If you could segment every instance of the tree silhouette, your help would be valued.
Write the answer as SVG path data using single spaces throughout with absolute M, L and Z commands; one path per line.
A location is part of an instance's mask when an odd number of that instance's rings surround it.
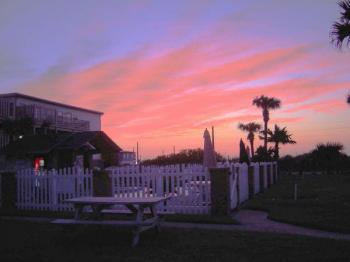
M 155 158 L 142 161 L 143 166 L 144 165 L 162 165 L 183 164 L 202 164 L 203 162 L 203 150 L 202 148 L 199 148 L 195 149 L 185 149 L 180 151 L 179 153 L 166 155 L 158 156 Z M 225 160 L 223 156 L 218 153 L 216 153 L 216 158 L 218 162 L 222 162 Z
M 250 142 L 251 157 L 253 158 L 254 156 L 254 141 L 255 135 L 253 134 L 257 132 L 261 129 L 261 125 L 253 122 L 252 122 L 245 124 L 239 123 L 238 128 L 243 131 L 248 132 L 247 140 Z
M 347 98 L 347 102 L 350 106 L 350 95 L 348 95 Z
M 41 125 L 40 127 L 43 131 L 46 136 L 48 132 L 48 131 L 50 128 L 52 124 L 52 122 L 48 120 L 44 120 Z
M 322 171 L 326 171 L 328 173 L 333 170 L 339 170 L 340 165 L 343 158 L 343 155 L 341 151 L 342 151 L 344 147 L 342 144 L 334 142 L 329 142 L 325 144 L 322 143 L 317 145 L 315 149 L 311 152 L 311 154 L 315 163 Z
M 272 155 L 274 152 L 275 151 L 271 148 L 269 148 L 266 152 L 265 147 L 261 146 L 259 146 L 256 151 L 255 154 L 254 159 L 252 159 L 252 161 L 257 162 L 271 161 L 272 159 Z
M 275 131 L 268 130 L 268 142 L 272 142 L 275 143 L 274 153 L 274 157 L 277 161 L 279 158 L 279 144 L 294 144 L 297 142 L 293 140 L 292 140 L 291 136 L 293 135 L 289 134 L 285 126 L 281 129 L 278 125 L 275 125 L 274 130 Z
M 244 143 L 242 139 L 240 139 L 240 149 L 239 162 L 242 163 L 247 163 L 249 166 L 250 162 L 249 157 Z
M 32 118 L 28 117 L 21 117 L 23 118 L 15 119 L 15 120 L 8 118 L 3 120 L 1 124 L 1 127 L 4 131 L 10 137 L 10 141 L 14 141 L 15 140 L 21 135 L 23 135 L 32 134 L 33 132 L 34 123 Z
M 341 16 L 338 21 L 333 23 L 332 28 L 330 33 L 331 37 L 331 41 L 337 48 L 341 49 L 344 41 L 345 42 L 346 40 L 346 44 L 349 45 L 350 41 L 350 0 L 343 0 L 338 3 L 338 4 L 342 10 L 341 11 Z
M 267 148 L 267 135 L 269 116 L 269 110 L 272 110 L 280 108 L 281 104 L 281 100 L 272 97 L 268 97 L 263 95 L 255 98 L 252 103 L 257 106 L 257 107 L 262 109 L 263 118 L 264 124 L 264 129 L 263 133 L 264 137 L 264 147 L 266 152 L 268 151 Z

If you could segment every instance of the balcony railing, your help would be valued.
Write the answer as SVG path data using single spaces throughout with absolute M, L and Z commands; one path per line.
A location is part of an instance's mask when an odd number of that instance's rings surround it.
M 88 131 L 90 130 L 89 121 L 79 120 L 72 120 L 71 122 L 57 121 L 55 126 L 56 126 L 57 129 L 71 130 L 74 131 Z
M 68 119 L 61 116 L 57 116 L 57 112 L 53 110 L 52 114 L 48 115 L 48 114 L 44 115 L 40 114 L 40 115 L 35 114 L 35 109 L 36 105 L 25 105 L 16 108 L 16 118 L 29 117 L 33 119 L 35 126 L 41 126 L 45 121 L 50 123 L 50 129 L 56 129 L 64 131 L 71 131 L 75 132 L 80 131 L 90 131 L 90 125 L 89 121 L 81 120 L 73 118 Z

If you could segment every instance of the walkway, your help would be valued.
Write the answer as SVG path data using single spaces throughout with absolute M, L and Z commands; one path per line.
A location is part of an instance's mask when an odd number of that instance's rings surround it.
M 324 231 L 320 230 L 307 228 L 299 226 L 273 221 L 267 218 L 268 214 L 266 212 L 249 210 L 241 210 L 233 214 L 233 218 L 238 221 L 242 225 L 228 225 L 206 224 L 182 223 L 178 223 L 168 222 L 162 223 L 162 226 L 168 227 L 194 229 L 192 228 L 201 229 L 211 229 L 215 230 L 236 231 L 264 232 L 269 233 L 276 233 L 285 234 L 300 235 L 321 238 L 326 238 L 344 240 L 350 240 L 350 234 L 345 234 L 333 232 Z

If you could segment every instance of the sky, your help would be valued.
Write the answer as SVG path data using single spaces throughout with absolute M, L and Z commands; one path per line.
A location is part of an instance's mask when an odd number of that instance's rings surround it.
M 339 142 L 344 144 L 346 153 L 350 154 L 350 108 L 346 103 L 346 97 L 350 90 L 350 48 L 345 48 L 341 51 L 331 45 L 329 35 L 331 24 L 341 16 L 336 0 L 296 0 L 282 1 L 278 0 L 182 1 L 61 0 L 35 0 L 31 1 L 1 0 L 0 8 L 0 93 L 17 92 L 105 112 L 102 118 L 102 128 L 123 150 L 132 150 L 139 141 L 141 159 L 172 153 L 174 145 L 177 152 L 182 149 L 203 147 L 203 131 L 207 128 L 215 127 L 215 151 L 230 157 L 238 155 L 240 138 L 246 139 L 247 134 L 237 129 L 238 124 L 254 121 L 262 124 L 262 111 L 251 104 L 254 98 L 261 95 L 271 96 L 282 100 L 281 108 L 270 112 L 269 128 L 276 124 L 287 129 L 298 144 L 282 146 L 280 155 L 306 153 L 322 142 Z M 262 144 L 257 138 L 256 145 Z

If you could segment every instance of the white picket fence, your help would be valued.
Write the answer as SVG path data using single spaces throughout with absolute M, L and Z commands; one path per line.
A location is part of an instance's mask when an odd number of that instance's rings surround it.
M 206 214 L 210 212 L 211 199 L 210 196 L 210 176 L 207 169 L 200 165 L 173 165 L 169 166 L 128 166 L 109 169 L 112 180 L 112 192 L 114 196 L 123 197 L 138 197 L 161 196 L 172 195 L 173 197 L 165 203 L 160 204 L 158 208 L 159 212 L 166 213 L 201 214 Z
M 142 197 L 172 195 L 176 197 L 170 199 L 166 204 L 159 207 L 160 212 L 164 212 L 190 214 L 206 214 L 210 212 L 211 202 L 211 186 L 210 175 L 207 169 L 200 165 L 172 165 L 170 166 L 130 166 L 111 168 L 109 169 L 112 179 L 112 192 L 115 196 L 124 197 L 140 196 Z M 226 167 L 230 169 L 230 201 L 231 209 L 233 209 L 243 202 L 249 199 L 250 194 L 252 195 L 261 192 L 276 181 L 277 177 L 277 162 L 269 162 L 267 163 L 251 163 L 250 167 L 251 171 L 251 194 L 249 190 L 249 181 L 248 166 L 245 164 L 234 163 L 236 164 L 222 163 L 218 167 Z
M 27 210 L 39 210 L 62 211 L 72 211 L 73 209 L 71 205 L 64 202 L 65 199 L 83 196 L 92 196 L 93 185 L 92 182 L 92 171 L 88 170 L 80 170 L 72 168 L 66 168 L 59 170 L 52 170 L 48 171 L 44 170 L 39 172 L 32 169 L 22 170 L 17 172 L 17 208 Z
M 211 184 L 209 171 L 201 165 L 174 165 L 170 166 L 130 166 L 109 168 L 111 180 L 112 194 L 118 197 L 147 197 L 172 195 L 172 198 L 158 207 L 159 212 L 166 213 L 199 214 L 209 214 L 211 206 Z M 17 208 L 27 210 L 73 211 L 72 205 L 64 202 L 65 199 L 82 196 L 93 196 L 93 176 L 91 170 L 79 170 L 72 168 L 67 169 L 36 172 L 31 169 L 17 172 Z M 245 164 L 235 164 L 223 163 L 218 166 L 230 168 L 229 190 L 230 194 L 230 206 L 232 210 L 252 195 L 261 192 L 277 180 L 277 163 L 251 163 L 250 168 Z M 114 206 L 116 211 L 125 210 L 120 206 Z
M 227 166 L 230 170 L 230 201 L 231 209 L 235 209 L 239 205 L 249 199 L 250 195 L 253 195 L 262 192 L 272 184 L 276 183 L 277 179 L 277 162 L 267 162 L 265 163 L 251 163 L 249 167 L 245 164 L 232 164 Z M 250 173 L 249 175 L 249 169 L 251 169 Z

